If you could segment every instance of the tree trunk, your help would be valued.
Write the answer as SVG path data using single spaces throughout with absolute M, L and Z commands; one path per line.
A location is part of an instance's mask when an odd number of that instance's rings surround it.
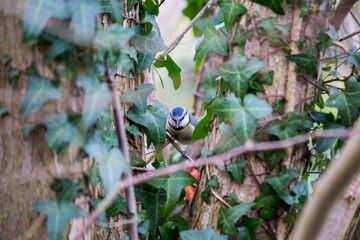
M 316 77 L 301 74 L 295 71 L 296 65 L 285 58 L 287 54 L 280 48 L 271 47 L 269 39 L 260 36 L 258 23 L 260 18 L 275 17 L 275 24 L 289 25 L 290 29 L 286 39 L 283 39 L 291 49 L 291 54 L 299 53 L 296 41 L 305 38 L 305 49 L 316 44 L 312 40 L 316 39 L 320 29 L 325 31 L 331 10 L 329 12 L 330 1 L 324 1 L 321 6 L 317 6 L 317 10 L 310 12 L 304 17 L 300 16 L 301 11 L 297 4 L 283 5 L 286 15 L 282 16 L 274 14 L 271 10 L 250 1 L 240 1 L 248 9 L 247 14 L 251 17 L 250 21 L 244 17 L 234 24 L 228 35 L 228 42 L 232 42 L 236 30 L 240 26 L 246 30 L 253 30 L 252 38 L 245 43 L 244 52 L 247 57 L 256 56 L 266 63 L 265 72 L 274 71 L 273 85 L 265 85 L 265 94 L 259 92 L 258 96 L 273 105 L 280 100 L 285 100 L 285 113 L 303 111 L 305 103 L 311 102 L 315 98 L 316 88 L 307 82 L 316 81 Z M 194 198 L 190 220 L 190 228 L 203 229 L 207 226 L 217 227 L 219 208 L 224 204 L 212 194 L 209 198 L 209 204 L 204 203 L 200 195 L 204 190 L 208 176 L 216 175 L 221 187 L 215 191 L 225 200 L 233 191 L 241 202 L 250 202 L 254 200 L 261 190 L 261 184 L 269 170 L 264 162 L 256 158 L 255 153 L 240 157 L 247 159 L 248 163 L 246 171 L 247 175 L 243 183 L 239 185 L 229 179 L 228 175 L 224 170 L 224 166 L 210 166 L 201 170 L 197 193 Z M 274 239 L 285 239 L 289 237 L 293 227 L 284 223 L 285 211 L 279 213 L 279 218 L 260 225 L 263 230 L 258 233 L 258 239 L 263 239 L 266 235 Z M 305 148 L 298 147 L 287 149 L 288 157 L 281 162 L 281 166 L 294 167 L 300 174 L 303 170 Z M 209 58 L 205 61 L 216 71 L 219 63 L 214 63 L 220 59 Z M 238 46 L 232 46 L 228 55 L 232 56 Z M 211 132 L 215 140 L 219 138 L 217 130 Z M 276 169 L 270 175 L 277 175 L 278 168 Z M 194 106 L 199 109 L 200 105 L 197 102 Z M 217 143 L 213 142 L 207 145 L 212 146 Z M 308 81 L 303 81 L 304 76 Z M 237 159 L 229 159 L 230 162 Z M 318 58 L 320 53 L 316 53 Z M 280 118 L 284 116 L 274 116 Z

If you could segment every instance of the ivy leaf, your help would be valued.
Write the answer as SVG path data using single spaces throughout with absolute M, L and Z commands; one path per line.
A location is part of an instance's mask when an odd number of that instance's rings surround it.
M 216 189 L 219 188 L 219 184 L 218 179 L 214 174 L 208 181 L 207 179 L 206 186 L 210 186 Z
M 137 56 L 138 60 L 138 64 L 136 65 L 136 69 L 137 73 L 139 73 L 143 71 L 151 65 L 155 57 L 155 56 L 158 52 L 166 50 L 166 46 L 163 42 L 163 40 L 158 34 L 156 31 L 151 31 L 146 37 L 145 33 L 140 33 L 137 28 L 138 32 L 132 37 L 131 41 L 131 45 L 135 47 L 136 51 L 138 51 L 138 55 Z
M 116 24 L 114 24 L 109 27 L 105 33 L 102 29 L 98 29 L 98 30 L 94 39 L 94 43 L 98 48 L 106 50 L 110 50 L 117 51 L 129 48 L 124 45 L 131 39 L 131 38 L 136 33 L 131 29 L 126 29 Z
M 149 23 L 154 27 L 157 32 L 160 37 L 161 35 L 160 29 L 157 23 L 154 15 L 150 14 L 147 12 L 145 12 L 145 16 L 141 19 L 141 23 Z
M 182 171 L 177 173 L 176 173 L 169 176 L 166 176 L 154 179 L 149 181 L 150 184 L 158 188 L 164 188 L 166 191 L 166 202 L 161 206 L 160 210 L 163 217 L 167 217 L 171 212 L 175 208 L 181 194 L 183 188 L 194 183 L 196 180 L 192 175 L 187 172 Z
M 306 73 L 304 74 L 316 75 L 317 73 L 317 64 L 318 66 L 316 59 L 314 55 L 310 50 L 308 53 L 303 53 L 290 55 L 286 56 L 286 59 L 289 61 L 294 62 L 297 66 L 297 71 L 302 72 Z
M 271 9 L 274 13 L 276 13 L 280 15 L 284 15 L 285 13 L 283 7 L 282 9 L 282 4 L 283 0 L 250 0 L 252 1 L 259 4 Z
M 24 118 L 28 116 L 28 115 L 33 113 L 37 111 L 41 108 L 43 104 L 49 100 L 58 100 L 60 97 L 60 93 L 57 87 L 50 83 L 48 79 L 35 76 L 28 76 L 28 84 L 27 91 L 26 95 L 23 100 L 20 107 L 20 112 Z
M 107 195 L 112 189 L 120 180 L 123 174 L 124 173 L 130 171 L 130 167 L 129 164 L 122 154 L 118 148 L 113 148 L 109 149 L 103 141 L 97 132 L 89 141 L 85 146 L 85 150 L 90 156 L 94 157 L 99 165 L 99 174 L 104 186 Z
M 134 107 L 129 110 L 127 117 L 132 121 L 140 125 L 144 126 L 147 130 L 149 135 L 150 140 L 154 145 L 156 149 L 161 149 L 164 144 L 165 144 L 166 140 L 166 122 L 168 115 L 168 111 L 167 107 L 159 102 L 160 101 L 155 100 L 152 107 L 149 108 L 145 113 L 141 113 L 138 109 Z
M 213 109 L 214 113 L 218 115 L 221 121 L 225 120 L 229 120 L 232 125 L 240 143 L 244 143 L 250 138 L 252 137 L 256 130 L 256 120 L 260 118 L 264 117 L 268 115 L 272 112 L 272 107 L 267 103 L 257 98 L 255 95 L 251 94 L 246 95 L 244 99 L 244 103 L 239 99 L 234 96 L 234 94 L 230 94 L 227 99 L 218 99 L 218 101 L 214 102 Z
M 204 29 L 204 36 L 202 40 L 196 48 L 196 52 L 194 57 L 194 61 L 202 57 L 206 54 L 211 51 L 213 51 L 221 55 L 228 55 L 228 48 L 227 39 L 225 35 L 220 31 L 217 31 L 213 25 L 209 24 L 207 24 Z
M 289 170 L 283 167 L 280 172 L 278 176 L 266 176 L 264 181 L 271 185 L 279 197 L 283 199 L 284 201 L 284 198 L 289 191 L 288 188 L 291 182 L 298 177 L 298 174 L 293 168 L 289 169 Z
M 242 203 L 230 208 L 221 207 L 219 210 L 218 226 L 220 227 L 221 231 L 222 232 L 230 235 L 231 236 L 235 236 L 236 234 L 236 230 L 234 225 L 239 219 L 241 217 L 256 204 L 251 202 L 249 203 Z
M 276 136 L 281 140 L 285 140 L 296 136 L 297 135 L 299 130 L 309 128 L 312 126 L 310 121 L 309 121 L 307 116 L 306 113 L 304 113 L 297 115 L 295 113 L 291 112 L 286 117 L 285 121 L 275 120 L 271 122 L 267 125 L 265 129 L 268 133 Z
M 275 169 L 279 162 L 286 157 L 287 157 L 287 153 L 283 151 L 277 151 L 273 150 L 275 151 L 270 151 L 262 152 L 258 153 L 258 156 L 263 160 L 267 161 L 269 167 L 271 171 Z
M 23 20 L 24 38 L 25 42 L 29 44 L 33 43 L 33 38 L 38 36 L 45 27 L 49 19 L 53 17 L 60 19 L 66 19 L 69 15 L 65 6 L 64 0 L 49 1 L 45 0 L 27 0 L 24 11 Z
M 168 72 L 168 76 L 169 76 L 173 83 L 174 90 L 176 90 L 180 87 L 181 83 L 181 77 L 180 75 L 181 69 L 173 60 L 169 55 L 165 56 L 165 57 L 161 55 L 157 58 L 159 59 L 155 61 L 154 66 L 157 68 L 166 68 Z
M 218 81 L 216 80 L 217 76 L 217 72 L 213 69 L 210 67 L 208 63 L 205 63 L 204 67 L 204 71 L 203 78 L 199 85 L 199 88 L 202 89 L 203 93 L 203 102 L 208 102 L 213 99 L 216 95 L 218 85 Z
M 45 201 L 38 202 L 33 205 L 33 208 L 37 211 L 47 215 L 47 234 L 48 239 L 57 240 L 62 240 L 64 237 L 64 233 L 67 223 L 69 219 L 82 217 L 88 215 L 80 206 L 67 202 L 58 202 L 51 200 L 47 200 Z
M 108 148 L 109 149 L 112 147 L 117 146 L 119 145 L 114 125 L 113 126 L 113 121 L 111 112 L 107 109 L 98 119 L 96 123 L 96 128 L 100 133 L 101 138 Z
M 165 219 L 162 216 L 160 212 L 160 208 L 166 201 L 166 191 L 162 188 L 157 188 L 149 184 L 146 183 L 135 186 L 135 191 L 136 197 L 141 201 L 144 206 L 144 208 L 148 213 L 151 218 L 149 224 L 149 229 L 152 239 L 157 239 L 158 233 L 158 227 L 163 224 Z
M 237 2 L 235 2 L 235 3 L 230 0 L 220 0 L 218 3 L 221 9 L 223 10 L 224 14 L 224 19 L 225 25 L 228 31 L 230 29 L 232 25 L 235 21 L 240 15 L 246 14 L 247 10 L 241 3 Z
M 68 1 L 66 5 L 70 12 L 72 16 L 71 26 L 72 26 L 74 37 L 76 43 L 84 45 L 88 45 L 95 34 L 96 24 L 96 18 L 98 14 L 99 14 L 101 10 L 100 6 L 97 1 Z
M 238 160 L 233 164 L 227 164 L 226 166 L 226 170 L 227 170 L 229 174 L 231 179 L 232 179 L 237 183 L 241 184 L 243 181 L 245 175 L 244 168 L 246 165 L 246 161 L 244 160 Z
M 84 104 L 82 112 L 82 121 L 86 129 L 92 127 L 99 116 L 103 114 L 109 103 L 111 99 L 111 94 L 106 83 L 100 83 L 98 79 L 95 79 L 88 76 L 81 76 L 78 81 L 83 88 L 85 93 L 84 100 Z
M 223 123 L 222 122 L 219 126 L 219 130 L 221 134 L 221 138 L 214 150 L 214 153 L 223 153 L 228 151 L 229 150 L 239 146 L 242 144 L 237 137 L 234 132 L 232 127 L 230 125 Z
M 181 239 L 184 240 L 226 240 L 228 236 L 224 235 L 217 235 L 214 230 L 210 227 L 208 227 L 205 229 L 200 231 L 196 230 L 189 230 L 180 232 Z
M 79 146 L 83 146 L 84 140 L 82 134 L 78 130 L 69 120 L 67 114 L 61 114 L 56 116 L 45 119 L 45 123 L 47 130 L 45 134 L 45 137 L 50 148 L 54 149 L 55 151 L 59 152 L 66 148 L 71 142 Z
M 51 189 L 57 192 L 57 198 L 59 202 L 70 202 L 79 196 L 81 188 L 78 184 L 74 182 L 69 179 L 61 178 L 55 178 L 55 182 L 50 185 Z
M 318 41 L 319 41 L 316 46 L 319 50 L 322 50 L 328 48 L 333 42 L 333 40 L 326 34 L 322 31 L 321 30 L 319 34 Z
M 331 107 L 337 107 L 339 116 L 341 122 L 343 123 L 345 127 L 350 127 L 357 119 L 359 115 L 359 111 L 360 93 L 360 85 L 354 77 L 348 79 L 348 81 L 345 86 L 345 90 L 342 92 L 336 89 L 331 89 L 330 92 L 329 98 L 326 103 L 326 106 Z
M 120 195 L 117 195 L 117 196 L 109 206 L 109 207 L 106 208 L 106 217 L 111 217 L 115 216 L 120 213 L 127 214 L 127 212 L 126 201 L 124 197 Z
M 121 101 L 124 102 L 133 102 L 136 107 L 138 111 L 142 114 L 146 113 L 147 107 L 147 97 L 148 97 L 150 93 L 154 91 L 154 87 L 153 84 L 140 84 L 137 90 L 135 91 L 131 89 L 126 90 L 125 92 L 121 97 Z
M 206 115 L 203 117 L 202 118 L 195 128 L 192 135 L 192 141 L 194 142 L 207 136 L 208 134 L 208 126 L 210 122 L 211 122 L 213 117 L 212 114 L 212 108 L 210 105 L 206 110 Z
M 301 180 L 295 185 L 291 192 L 292 193 L 285 193 L 283 197 L 282 198 L 287 204 L 291 205 L 300 204 L 298 203 L 304 204 L 308 196 L 308 184 L 305 180 Z
M 269 219 L 276 218 L 278 215 L 278 208 L 281 206 L 282 202 L 278 195 L 276 193 L 273 189 L 272 186 L 265 182 L 262 186 L 262 190 L 258 196 L 255 200 L 255 208 L 259 208 L 260 209 L 259 216 L 264 219 Z
M 240 225 L 237 229 L 239 235 L 239 239 L 244 240 L 256 240 L 256 230 L 260 224 L 262 220 L 261 218 L 250 218 L 246 216 L 242 217 L 244 218 Z
M 159 5 L 158 0 L 145 0 L 143 3 L 143 5 L 147 12 L 148 12 L 152 15 L 158 16 L 159 12 Z
M 346 60 L 345 62 L 348 63 L 352 63 L 356 68 L 360 70 L 360 58 L 358 54 L 357 49 L 354 47 L 349 50 L 349 56 Z
M 237 54 L 229 60 L 220 65 L 219 69 L 220 75 L 224 80 L 229 87 L 232 92 L 234 92 L 237 97 L 242 97 L 246 94 L 251 76 L 258 72 L 265 67 L 265 63 L 261 61 L 254 59 L 247 60 L 247 57 Z

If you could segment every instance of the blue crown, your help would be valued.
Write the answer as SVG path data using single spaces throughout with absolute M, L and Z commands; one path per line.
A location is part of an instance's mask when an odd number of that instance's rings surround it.
M 172 116 L 175 117 L 180 117 L 184 114 L 186 110 L 182 107 L 177 107 L 173 108 L 171 112 L 172 112 Z

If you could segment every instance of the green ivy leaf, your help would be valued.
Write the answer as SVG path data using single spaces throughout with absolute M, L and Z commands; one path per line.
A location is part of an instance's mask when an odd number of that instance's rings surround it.
M 219 188 L 219 184 L 218 179 L 214 174 L 208 181 L 207 179 L 206 186 L 210 186 L 216 189 Z
M 136 69 L 137 73 L 139 73 L 143 71 L 151 65 L 155 57 L 158 52 L 166 50 L 166 46 L 163 42 L 163 40 L 158 34 L 156 31 L 151 31 L 146 37 L 145 33 L 141 33 L 139 29 L 134 29 L 138 32 L 132 37 L 131 41 L 131 45 L 135 47 L 136 51 L 138 51 L 138 55 L 137 56 L 138 60 L 138 64 L 136 65 Z
M 25 6 L 24 12 L 23 19 L 24 39 L 26 43 L 30 44 L 34 43 L 33 38 L 38 36 L 42 31 L 45 27 L 49 19 L 53 17 L 60 19 L 66 19 L 69 15 L 65 6 L 64 0 L 49 1 L 45 0 L 27 0 Z
M 308 185 L 307 181 L 303 180 L 301 180 L 295 185 L 290 194 L 289 192 L 288 192 L 283 195 L 282 198 L 287 204 L 291 205 L 300 204 L 298 203 L 304 204 L 308 196 Z
M 158 16 L 159 12 L 159 5 L 158 0 L 145 0 L 143 3 L 143 5 L 147 12 L 148 12 L 152 15 Z
M 236 234 L 236 230 L 234 225 L 239 219 L 241 217 L 256 204 L 251 202 L 249 203 L 242 203 L 230 208 L 221 207 L 219 210 L 218 227 L 220 227 L 221 231 L 222 232 L 230 235 L 231 236 L 235 236 Z
M 154 27 L 157 32 L 160 37 L 161 35 L 160 29 L 157 23 L 154 15 L 150 14 L 147 12 L 145 12 L 145 16 L 141 19 L 141 23 L 149 23 Z
M 284 15 L 285 13 L 283 7 L 282 9 L 282 4 L 283 0 L 250 0 L 252 1 L 259 4 L 271 9 L 274 13 L 276 13 L 280 15 Z
M 156 149 L 161 149 L 165 143 L 166 139 L 166 121 L 168 116 L 168 112 L 167 107 L 159 102 L 160 101 L 155 100 L 152 107 L 144 113 L 139 112 L 138 108 L 133 107 L 128 111 L 127 117 L 132 121 L 136 123 L 145 127 L 148 131 L 149 136 L 150 140 L 154 145 Z
M 206 54 L 211 51 L 213 51 L 221 55 L 228 55 L 228 48 L 227 39 L 225 35 L 220 31 L 217 31 L 213 25 L 209 24 L 207 24 L 204 29 L 204 36 L 202 40 L 196 48 L 196 52 L 194 57 L 194 61 L 202 57 Z
M 150 93 L 154 91 L 154 88 L 153 84 L 140 84 L 137 90 L 135 91 L 131 89 L 126 90 L 124 94 L 121 97 L 121 101 L 124 102 L 132 102 L 140 113 L 143 114 L 147 111 L 147 97 L 148 97 Z
M 265 67 L 265 63 L 261 61 L 254 59 L 249 60 L 244 56 L 236 54 L 229 60 L 220 65 L 219 69 L 220 75 L 224 80 L 229 87 L 232 92 L 234 92 L 237 97 L 243 97 L 247 92 L 248 87 L 251 76 L 258 72 Z
M 297 66 L 297 71 L 314 76 L 317 74 L 317 60 L 314 55 L 310 50 L 308 53 L 303 53 L 290 55 L 286 56 L 286 59 L 289 61 L 294 62 Z
M 322 31 L 321 30 L 319 34 L 318 41 L 319 41 L 316 46 L 319 50 L 322 50 L 328 48 L 333 42 L 333 40 L 326 34 Z
M 235 134 L 232 127 L 230 125 L 223 123 L 222 122 L 219 126 L 219 130 L 221 135 L 221 138 L 219 142 L 216 146 L 214 150 L 214 153 L 222 153 L 239 146 L 242 144 L 239 140 L 237 136 Z
M 83 146 L 84 140 L 83 136 L 75 126 L 69 120 L 67 114 L 61 114 L 56 116 L 45 119 L 45 123 L 47 130 L 45 134 L 45 137 L 49 146 L 56 151 L 59 152 L 66 148 L 71 142 L 79 146 Z
M 163 217 L 167 217 L 171 212 L 175 208 L 181 194 L 182 189 L 187 186 L 193 184 L 196 180 L 192 175 L 187 172 L 182 171 L 177 173 L 176 173 L 169 176 L 166 176 L 158 178 L 151 180 L 148 182 L 158 188 L 164 188 L 166 191 L 166 202 L 161 206 L 160 210 Z
M 113 148 L 109 149 L 103 141 L 97 132 L 89 141 L 85 146 L 85 150 L 90 156 L 94 157 L 99 165 L 99 174 L 104 186 L 107 195 L 112 189 L 120 180 L 123 174 L 124 173 L 130 171 L 130 167 L 128 161 L 124 157 L 118 148 Z
M 256 231 L 262 220 L 261 218 L 250 218 L 246 216 L 242 217 L 244 218 L 240 225 L 237 229 L 239 237 L 239 239 L 244 240 L 257 240 L 256 233 Z
M 237 2 L 233 2 L 230 0 L 220 0 L 218 3 L 218 4 L 223 11 L 224 15 L 224 20 L 226 28 L 228 31 L 230 29 L 232 25 L 235 21 L 240 15 L 246 14 L 247 10 L 241 3 Z
M 165 225 L 166 226 L 159 226 L 160 239 L 168 240 L 177 239 L 178 239 L 179 235 L 179 231 L 176 229 L 171 228 Z
M 350 127 L 357 119 L 359 115 L 359 111 L 360 93 L 360 85 L 354 77 L 353 77 L 348 80 L 345 86 L 345 90 L 342 92 L 336 89 L 331 89 L 330 92 L 329 98 L 326 103 L 326 106 L 331 107 L 337 107 L 339 116 L 341 122 L 343 123 L 345 127 Z
M 81 76 L 78 81 L 83 88 L 85 93 L 84 100 L 84 104 L 82 112 L 82 122 L 86 129 L 92 127 L 99 116 L 103 114 L 108 105 L 111 100 L 111 94 L 106 83 L 100 83 L 98 79 L 87 76 Z
M 59 202 L 70 202 L 79 196 L 80 194 L 81 187 L 76 183 L 68 179 L 62 178 L 55 178 L 55 182 L 51 184 L 50 188 L 55 191 L 57 192 L 57 198 Z
M 246 95 L 243 104 L 240 99 L 235 97 L 234 94 L 230 94 L 227 99 L 219 99 L 215 101 L 213 106 L 213 110 L 219 117 L 221 121 L 228 120 L 232 125 L 240 143 L 244 143 L 250 138 L 252 137 L 256 130 L 256 120 L 260 118 L 264 117 L 268 115 L 272 112 L 272 107 L 267 103 L 257 98 L 255 95 L 251 94 Z
M 245 173 L 244 168 L 246 165 L 246 161 L 244 160 L 238 160 L 233 164 L 227 164 L 226 166 L 226 170 L 227 170 L 229 174 L 231 179 L 232 179 L 237 183 L 241 184 L 242 183 L 245 176 Z
M 74 37 L 76 43 L 84 45 L 88 45 L 93 38 L 95 34 L 96 24 L 96 19 L 101 10 L 100 6 L 97 1 L 86 1 L 71 1 L 67 2 L 66 7 L 70 12 L 72 16 L 71 26 L 72 26 Z
M 124 197 L 120 195 L 117 195 L 117 196 L 113 201 L 106 209 L 106 217 L 111 217 L 115 216 L 120 213 L 127 214 L 127 210 L 126 201 Z
M 289 170 L 282 166 L 279 176 L 266 176 L 265 179 L 266 182 L 271 185 L 280 198 L 284 200 L 284 196 L 289 192 L 289 186 L 292 181 L 298 177 L 298 174 L 293 168 L 289 169 Z
M 291 113 L 287 114 L 285 121 L 275 120 L 271 122 L 267 125 L 265 129 L 268 133 L 276 136 L 281 140 L 285 140 L 296 136 L 297 135 L 299 130 L 308 128 L 312 127 L 312 123 L 308 120 L 308 116 L 304 113 L 297 115 L 295 113 L 291 112 Z
M 202 98 L 205 103 L 210 101 L 211 100 L 216 96 L 218 84 L 219 82 L 215 79 L 217 78 L 217 74 L 216 70 L 212 69 L 207 62 L 204 66 L 204 71 L 203 78 L 199 85 L 199 88 L 202 89 L 203 96 Z
M 35 112 L 41 108 L 43 104 L 49 100 L 58 100 L 60 97 L 60 93 L 57 87 L 50 83 L 48 79 L 35 76 L 28 76 L 28 84 L 27 91 L 26 95 L 23 100 L 20 107 L 20 112 L 24 118 L 31 114 Z
M 94 44 L 100 49 L 116 51 L 127 49 L 126 44 L 131 38 L 136 33 L 131 29 L 126 29 L 116 24 L 110 26 L 106 32 L 102 31 L 104 30 L 99 28 L 94 39 Z
M 352 63 L 356 68 L 360 70 L 360 58 L 357 51 L 357 48 L 354 47 L 349 50 L 349 56 L 346 60 L 345 62 L 348 63 Z
M 64 237 L 64 233 L 67 223 L 68 219 L 83 217 L 88 214 L 79 206 L 68 202 L 58 202 L 51 200 L 47 200 L 45 201 L 38 202 L 33 205 L 33 208 L 37 211 L 47 215 L 47 234 L 48 239 L 57 240 L 62 240 Z
M 107 109 L 98 119 L 96 123 L 96 128 L 100 133 L 100 135 L 103 141 L 110 150 L 111 147 L 115 147 L 119 145 L 118 142 L 117 136 L 114 125 L 113 124 L 113 120 L 111 112 Z
M 275 151 L 270 151 L 262 152 L 258 153 L 258 156 L 263 160 L 267 161 L 269 167 L 271 171 L 275 169 L 278 165 L 280 161 L 287 157 L 287 153 L 283 151 L 277 151 L 273 150 Z
M 168 76 L 169 76 L 173 83 L 174 90 L 176 90 L 180 87 L 181 83 L 181 74 L 180 76 L 181 69 L 173 60 L 169 55 L 165 56 L 165 57 L 161 55 L 161 56 L 157 57 L 159 58 L 155 61 L 154 66 L 157 68 L 166 68 L 168 72 Z
M 72 49 L 73 50 L 75 49 L 75 45 L 71 44 L 71 43 L 66 41 L 62 39 L 56 39 L 52 44 L 48 51 L 47 51 L 45 59 L 48 62 L 52 59 L 64 53 L 68 50 Z
M 180 232 L 181 239 L 184 240 L 226 240 L 228 236 L 224 235 L 217 235 L 213 229 L 209 227 L 208 227 L 205 229 L 200 231 L 196 230 L 189 230 Z
M 136 186 L 135 191 L 136 197 L 141 201 L 144 206 L 144 208 L 148 213 L 151 217 L 149 224 L 149 231 L 152 239 L 157 239 L 158 233 L 158 227 L 163 224 L 165 220 L 160 212 L 160 208 L 166 201 L 166 191 L 162 188 L 156 188 L 149 184 L 145 183 Z
M 213 116 L 212 112 L 212 108 L 210 105 L 206 110 L 206 115 L 203 117 L 202 117 L 200 121 L 196 126 L 193 132 L 192 137 L 192 141 L 194 142 L 207 136 L 208 134 L 208 126 L 209 124 L 212 120 Z
M 282 202 L 280 198 L 269 184 L 265 182 L 262 186 L 262 190 L 258 196 L 255 200 L 255 207 L 260 209 L 259 216 L 264 219 L 269 219 L 276 218 L 278 215 L 278 208 L 281 206 Z

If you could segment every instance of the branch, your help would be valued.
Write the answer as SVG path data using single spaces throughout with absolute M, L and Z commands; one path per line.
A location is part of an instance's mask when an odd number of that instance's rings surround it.
M 315 132 L 303 134 L 288 140 L 253 143 L 249 142 L 244 145 L 234 149 L 228 152 L 203 159 L 197 159 L 195 163 L 187 161 L 154 171 L 150 173 L 142 173 L 125 179 L 117 184 L 105 198 L 101 201 L 96 209 L 88 215 L 88 220 L 84 227 L 83 231 L 90 227 L 97 217 L 101 214 L 117 195 L 118 191 L 125 188 L 148 181 L 148 180 L 172 174 L 182 170 L 186 170 L 198 166 L 203 166 L 209 164 L 215 164 L 224 162 L 230 158 L 247 153 L 251 152 L 280 149 L 284 149 L 300 143 L 307 142 L 310 138 L 333 137 L 344 137 L 348 136 L 353 132 L 349 129 L 344 129 L 342 130 L 319 130 Z
M 166 132 L 166 137 L 169 142 L 176 148 L 179 153 L 181 153 L 182 157 L 183 157 L 189 160 L 195 164 L 197 168 L 197 163 L 184 151 L 180 148 L 180 147 L 172 138 L 168 132 Z
M 106 54 L 104 59 L 105 71 L 105 78 L 112 93 L 113 101 L 112 106 L 113 104 L 113 110 L 115 121 L 116 131 L 119 144 L 122 152 L 126 160 L 130 163 L 129 149 L 127 137 L 126 133 L 123 119 L 121 106 L 120 99 L 118 91 L 115 86 L 115 82 L 110 72 L 110 69 L 108 63 L 108 55 Z M 133 185 L 126 188 L 126 198 L 128 214 L 130 223 L 129 224 L 129 238 L 132 240 L 138 240 L 137 222 L 132 219 L 137 219 L 136 204 L 135 194 Z M 123 180 L 131 178 L 131 173 L 124 173 Z
M 360 28 L 356 30 L 343 36 L 339 37 L 339 41 L 343 41 L 347 39 L 352 37 L 353 36 L 360 33 Z
M 341 0 L 337 7 L 336 8 L 335 13 L 330 20 L 330 24 L 334 26 L 336 30 L 340 30 L 339 29 L 344 20 L 346 16 L 350 11 L 350 10 L 352 7 L 357 1 L 358 0 Z
M 180 34 L 170 45 L 167 50 L 162 54 L 165 56 L 167 55 L 177 46 L 184 36 L 199 19 L 201 18 L 208 8 L 210 8 L 212 4 L 213 4 L 218 0 L 209 0 L 207 3 L 193 19 L 190 23 Z
M 360 120 L 358 120 L 354 128 L 352 136 L 348 140 L 344 148 L 340 157 L 331 163 L 329 167 L 316 184 L 314 189 L 314 193 L 305 206 L 297 224 L 295 227 L 292 240 L 316 239 L 316 237 L 321 230 L 321 228 L 328 213 L 335 202 L 338 198 L 338 194 L 345 188 L 358 171 L 360 168 L 360 163 L 359 159 L 360 153 L 359 147 L 360 137 Z

